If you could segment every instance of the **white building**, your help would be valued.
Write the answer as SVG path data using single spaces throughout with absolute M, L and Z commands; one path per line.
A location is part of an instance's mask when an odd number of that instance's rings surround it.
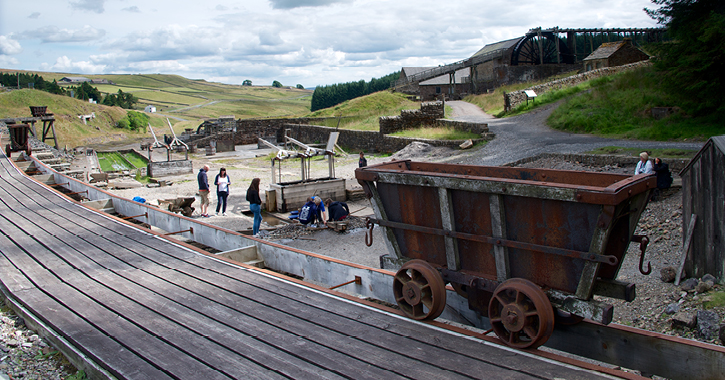
M 144 109 L 145 112 L 151 113 L 155 113 L 156 111 L 156 107 L 152 105 L 147 105 Z

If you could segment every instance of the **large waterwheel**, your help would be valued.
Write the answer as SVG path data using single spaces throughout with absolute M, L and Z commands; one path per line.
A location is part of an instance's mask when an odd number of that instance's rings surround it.
M 521 39 L 516 45 L 512 54 L 511 62 L 512 66 L 523 65 L 555 64 L 559 63 L 574 64 L 574 55 L 571 54 L 565 40 L 559 38 L 551 32 L 543 32 L 541 33 L 532 33 Z

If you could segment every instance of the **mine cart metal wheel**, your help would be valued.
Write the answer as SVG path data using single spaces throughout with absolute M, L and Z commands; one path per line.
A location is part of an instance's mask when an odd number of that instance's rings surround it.
M 508 346 L 519 348 L 535 348 L 545 343 L 553 332 L 555 318 L 553 308 L 545 293 L 535 284 L 527 280 L 519 278 L 514 278 L 505 281 L 496 288 L 489 304 L 489 316 L 492 327 L 497 336 Z
M 445 307 L 446 303 L 446 295 L 445 284 L 440 273 L 430 264 L 422 260 L 411 260 L 404 264 L 394 277 L 393 288 L 395 298 L 399 306 L 406 316 L 413 319 L 420 320 L 431 320 L 436 318 L 441 314 Z

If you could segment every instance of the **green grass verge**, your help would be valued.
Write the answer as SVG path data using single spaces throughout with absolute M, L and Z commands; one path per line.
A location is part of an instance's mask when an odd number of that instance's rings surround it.
M 698 151 L 696 150 L 670 149 L 650 149 L 646 151 L 651 157 L 670 158 L 693 158 Z M 638 157 L 642 150 L 638 148 L 629 148 L 613 146 L 608 146 L 592 150 L 584 153 L 593 154 L 620 155 Z
M 449 127 L 421 127 L 421 128 L 399 131 L 389 135 L 391 136 L 413 138 L 419 138 L 437 140 L 459 140 L 476 139 L 482 137 L 478 134 L 464 131 L 459 131 Z

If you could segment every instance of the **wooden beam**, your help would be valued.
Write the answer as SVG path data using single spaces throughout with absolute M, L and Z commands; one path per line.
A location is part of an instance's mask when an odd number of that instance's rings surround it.
M 680 264 L 677 271 L 674 285 L 676 286 L 679 285 L 686 260 L 690 247 L 692 241 L 692 237 L 697 219 L 697 215 L 692 213 L 685 242 L 683 246 L 683 250 L 681 254 L 680 260 Z

